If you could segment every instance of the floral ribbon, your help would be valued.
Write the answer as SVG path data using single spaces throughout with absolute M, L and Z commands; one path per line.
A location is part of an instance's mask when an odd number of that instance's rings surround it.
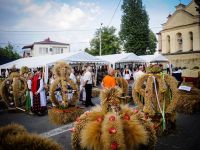
M 163 121 L 163 130 L 167 129 L 166 128 L 165 114 L 165 99 L 164 97 L 163 109 L 164 110 L 162 110 L 160 102 L 158 96 L 156 83 L 155 76 L 152 76 L 154 84 L 155 91 L 156 95 L 156 99 L 161 113 Z

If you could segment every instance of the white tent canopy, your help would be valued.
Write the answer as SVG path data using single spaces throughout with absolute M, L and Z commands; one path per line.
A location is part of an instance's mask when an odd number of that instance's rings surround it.
M 167 58 L 160 54 L 155 54 L 153 55 L 144 55 L 138 56 L 142 59 L 145 60 L 146 63 L 161 62 L 169 62 L 169 60 Z
M 123 53 L 121 54 L 114 54 L 110 55 L 96 56 L 96 57 L 109 62 L 112 64 L 119 63 L 134 62 L 143 62 L 145 61 L 133 53 Z
M 76 52 L 66 53 L 51 55 L 47 55 L 35 57 L 22 58 L 8 63 L 4 64 L 0 66 L 0 69 L 8 69 L 13 67 L 14 64 L 17 67 L 15 68 L 20 68 L 24 66 L 26 66 L 30 68 L 42 67 L 47 66 L 53 65 L 55 62 L 60 61 L 65 61 L 69 63 L 89 63 L 102 64 L 109 63 L 105 61 L 95 57 L 83 51 L 80 51 Z

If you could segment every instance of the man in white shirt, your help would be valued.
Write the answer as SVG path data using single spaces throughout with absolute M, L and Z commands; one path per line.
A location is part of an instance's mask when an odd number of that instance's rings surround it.
M 84 82 L 85 89 L 86 93 L 86 104 L 85 102 L 86 107 L 90 106 L 94 106 L 94 105 L 91 100 L 92 90 L 92 76 L 91 72 L 92 70 L 91 66 L 88 66 L 86 70 L 86 73 L 85 73 L 83 78 Z
M 76 84 L 77 82 L 77 80 L 74 74 L 74 69 L 71 69 L 71 73 L 69 78 Z

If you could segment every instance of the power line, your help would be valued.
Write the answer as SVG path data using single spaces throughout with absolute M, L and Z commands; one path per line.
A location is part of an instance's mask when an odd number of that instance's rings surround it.
M 10 43 L 12 45 L 30 45 L 30 43 L 28 44 L 22 43 L 18 43 L 6 42 L 8 43 L 4 42 L 0 42 L 0 45 L 8 45 Z M 70 45 L 77 44 L 82 44 L 89 43 L 89 41 L 87 42 L 73 42 L 69 43 Z
M 73 29 L 69 30 L 71 29 L 67 30 L 6 30 L 0 29 L 0 32 L 73 32 L 88 31 L 93 31 L 93 29 Z
M 114 17 L 119 6 L 121 2 L 121 0 L 119 0 L 119 2 L 111 18 L 108 26 L 110 26 L 111 23 Z

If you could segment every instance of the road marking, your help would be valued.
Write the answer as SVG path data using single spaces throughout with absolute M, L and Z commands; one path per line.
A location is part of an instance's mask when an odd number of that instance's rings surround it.
M 58 135 L 68 131 L 73 127 L 73 123 L 71 123 L 66 125 L 65 125 L 55 129 L 53 129 L 47 132 L 45 132 L 39 135 L 41 135 L 45 137 L 50 137 Z

